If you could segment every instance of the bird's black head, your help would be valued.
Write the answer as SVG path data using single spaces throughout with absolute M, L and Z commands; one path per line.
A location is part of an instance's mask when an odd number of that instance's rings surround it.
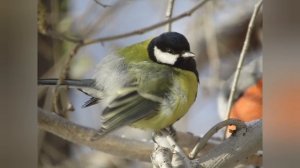
M 164 33 L 157 37 L 153 39 L 152 40 L 149 44 L 148 49 L 148 53 L 151 60 L 160 64 L 164 64 L 187 70 L 194 72 L 198 79 L 198 73 L 196 67 L 195 55 L 191 52 L 190 51 L 190 47 L 189 43 L 186 38 L 182 34 L 175 32 L 166 32 L 168 33 Z

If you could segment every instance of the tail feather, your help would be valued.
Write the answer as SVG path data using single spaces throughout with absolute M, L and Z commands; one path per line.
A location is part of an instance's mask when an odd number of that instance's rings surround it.
M 84 79 L 80 80 L 66 79 L 68 80 L 63 80 L 63 82 L 59 85 L 64 85 L 78 87 L 86 87 L 93 88 L 95 85 L 95 80 L 91 79 Z M 38 81 L 38 85 L 57 85 L 58 79 L 39 79 Z

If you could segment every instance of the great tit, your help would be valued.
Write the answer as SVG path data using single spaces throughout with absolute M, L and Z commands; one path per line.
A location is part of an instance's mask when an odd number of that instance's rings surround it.
M 196 65 L 195 56 L 190 50 L 190 46 L 188 41 L 182 34 L 175 32 L 166 32 L 150 40 L 144 41 L 116 51 L 103 59 L 98 66 L 92 79 L 74 80 L 65 80 L 62 85 L 67 85 L 76 87 L 91 97 L 88 101 L 84 103 L 83 107 L 87 107 L 94 104 L 101 102 L 105 108 L 101 115 L 102 125 L 98 132 L 98 138 L 120 127 L 127 125 L 143 129 L 149 129 L 154 131 L 158 131 L 168 127 L 181 118 L 189 109 L 196 99 L 199 80 Z M 45 85 L 56 85 L 58 79 L 40 79 L 38 84 Z

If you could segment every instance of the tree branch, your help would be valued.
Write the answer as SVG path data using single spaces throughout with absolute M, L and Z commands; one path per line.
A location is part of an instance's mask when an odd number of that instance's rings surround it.
M 100 0 L 94 0 L 95 2 L 96 3 L 102 7 L 104 8 L 109 7 L 111 7 L 111 5 L 103 4 L 105 3 L 100 2 Z
M 60 109 L 58 105 L 59 101 L 58 96 L 59 98 L 59 94 L 58 89 L 60 84 L 61 85 L 66 78 L 67 78 L 71 63 L 72 59 L 77 53 L 80 48 L 81 48 L 82 44 L 83 43 L 77 43 L 73 49 L 68 56 L 64 66 L 63 66 L 59 77 L 57 82 L 57 86 L 55 88 L 54 93 L 53 104 L 55 111 L 63 115 L 64 116 L 66 116 L 66 112 L 69 110 L 67 108 L 66 111 L 62 111 L 62 109 Z M 71 109 L 73 108 L 70 102 L 69 104 L 68 102 L 67 106 L 70 110 Z
M 38 111 L 38 123 L 40 128 L 44 130 L 52 133 L 62 138 L 74 143 L 87 146 L 104 152 L 123 157 L 133 159 L 144 161 L 150 161 L 150 155 L 153 149 L 153 142 L 144 142 L 136 140 L 123 138 L 113 135 L 108 135 L 96 141 L 90 141 L 90 138 L 94 136 L 97 132 L 97 130 L 92 128 L 88 128 L 74 123 L 63 118 L 52 112 L 47 112 L 39 108 Z M 183 133 L 177 132 L 178 136 L 178 144 L 183 147 L 187 151 L 189 151 L 197 141 L 200 137 L 196 137 L 190 133 Z M 201 151 L 206 152 L 214 146 L 214 144 L 209 144 L 206 149 Z
M 173 11 L 175 0 L 169 0 L 168 3 L 166 13 L 166 19 L 170 19 L 172 17 Z M 171 32 L 172 28 L 172 23 L 171 22 L 167 24 L 166 31 Z
M 166 20 L 155 24 L 147 27 L 142 28 L 138 30 L 135 30 L 130 32 L 124 33 L 117 35 L 105 37 L 88 40 L 88 39 L 82 41 L 84 46 L 87 45 L 101 42 L 114 40 L 131 36 L 135 35 L 139 35 L 165 25 L 169 23 L 171 23 L 178 20 L 191 15 L 197 10 L 201 7 L 207 2 L 210 0 L 203 0 L 195 6 L 189 10 L 177 16 Z
M 154 139 L 155 139 L 154 150 L 152 153 L 152 161 L 154 165 L 158 165 L 159 168 L 171 166 L 172 167 L 178 167 L 183 166 L 187 168 L 191 168 L 190 160 L 189 159 L 185 153 L 181 148 L 175 141 L 171 135 L 167 131 L 163 130 L 162 129 L 158 135 L 156 132 Z M 170 150 L 165 150 L 168 149 Z
M 237 134 L 227 139 L 221 144 L 217 146 L 213 149 L 209 151 L 206 155 L 202 156 L 199 158 L 194 160 L 194 164 L 202 166 L 206 168 L 225 167 L 233 167 L 239 163 L 243 162 L 247 162 L 248 159 L 251 159 L 251 155 L 262 149 L 262 120 L 258 120 L 251 122 L 247 123 L 247 129 L 243 129 L 237 132 Z
M 245 129 L 247 127 L 245 123 L 239 120 L 235 119 L 229 119 L 224 121 L 223 121 L 217 124 L 213 127 L 205 134 L 201 140 L 201 142 L 199 139 L 199 141 L 195 146 L 189 155 L 191 159 L 194 159 L 197 154 L 198 154 L 199 150 L 201 150 L 207 143 L 210 138 L 217 132 L 224 127 L 230 125 L 235 125 L 237 127 L 237 131 L 243 129 Z
M 150 156 L 153 150 L 153 146 L 154 146 L 152 142 L 144 142 L 136 140 L 123 138 L 113 135 L 108 135 L 96 141 L 90 141 L 90 138 L 94 136 L 97 131 L 96 129 L 89 128 L 76 124 L 61 117 L 56 114 L 51 112 L 47 112 L 39 108 L 38 111 L 38 123 L 40 128 L 44 130 L 54 134 L 62 138 L 74 143 L 87 146 L 92 148 L 98 150 L 114 155 L 119 156 L 130 159 L 134 159 L 144 161 L 150 161 Z M 185 151 L 186 153 L 190 151 L 196 143 L 199 138 L 194 136 L 190 133 L 185 133 L 177 132 L 177 144 L 181 146 Z M 262 159 L 252 154 L 246 162 L 249 164 L 260 165 Z M 234 142 L 230 142 L 232 138 L 230 138 L 224 142 L 229 146 L 227 150 L 232 150 L 238 146 L 233 144 L 239 141 L 243 141 L 238 139 L 239 137 L 234 136 Z M 210 150 L 217 145 L 209 143 L 201 151 L 199 155 L 202 156 L 206 156 L 207 153 L 212 153 Z M 247 133 L 242 137 L 247 137 L 251 139 L 255 138 L 261 139 L 261 137 L 253 134 L 252 131 L 247 129 Z M 242 153 L 244 148 L 253 148 L 250 146 L 245 147 L 241 146 L 239 148 Z M 201 157 L 201 162 L 208 162 L 208 158 L 203 157 L 207 159 L 205 160 Z M 221 143 L 220 148 L 224 148 Z M 193 161 L 198 163 L 198 160 Z M 213 150 L 218 151 L 216 148 Z M 245 142 L 248 142 L 247 138 Z
M 249 23 L 248 28 L 245 39 L 244 43 L 240 56 L 237 66 L 231 89 L 230 95 L 229 97 L 228 104 L 226 112 L 228 117 L 226 118 L 229 118 L 230 112 L 232 106 L 234 93 L 235 93 L 237 85 L 242 67 L 244 60 L 244 58 L 248 48 L 249 48 L 249 43 L 252 31 L 253 31 L 254 23 L 255 20 L 260 8 L 262 4 L 262 0 L 260 0 L 255 6 L 251 19 Z
M 203 167 L 207 168 L 224 167 L 233 167 L 242 162 L 248 159 L 252 154 L 257 152 L 258 150 L 262 149 L 262 120 L 258 120 L 253 122 L 248 123 L 246 127 L 243 127 L 237 131 L 237 133 L 229 138 L 224 142 L 208 152 L 204 155 L 194 160 L 187 160 L 183 157 L 180 156 L 179 152 L 175 151 L 172 153 L 171 151 L 172 147 L 165 147 L 163 143 L 159 144 L 154 150 L 152 157 L 152 161 L 156 167 L 162 168 L 177 167 L 191 167 L 196 168 Z M 176 164 L 174 164 L 173 160 L 177 153 L 178 154 Z M 224 126 L 224 121 L 223 124 L 216 124 Z M 216 129 L 219 126 L 215 126 Z M 239 121 L 237 124 L 239 125 Z

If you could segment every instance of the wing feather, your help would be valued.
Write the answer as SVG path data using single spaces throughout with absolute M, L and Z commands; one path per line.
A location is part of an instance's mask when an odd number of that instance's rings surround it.
M 109 132 L 118 128 L 125 125 L 129 125 L 143 118 L 151 116 L 156 114 L 158 110 L 157 110 L 160 104 L 159 102 L 155 101 L 153 101 L 144 97 L 136 90 L 133 90 L 124 95 L 121 95 L 114 100 L 103 112 L 102 115 L 102 126 L 98 133 L 100 137 L 101 136 L 102 136 Z

